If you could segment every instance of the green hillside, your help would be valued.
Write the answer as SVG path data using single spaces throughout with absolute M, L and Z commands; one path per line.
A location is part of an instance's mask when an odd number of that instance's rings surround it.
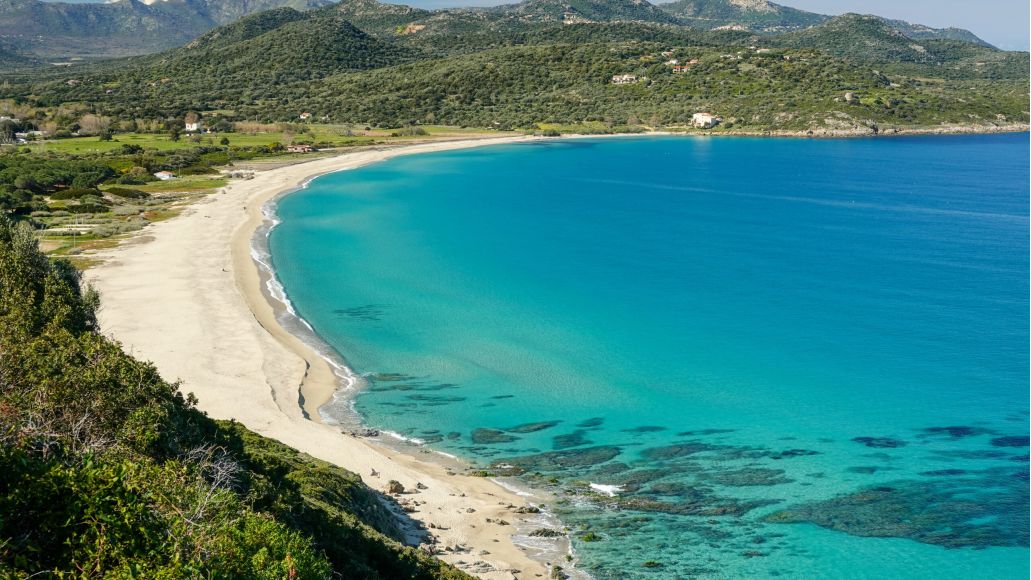
M 623 17 L 654 13 L 655 6 L 630 0 L 611 0 L 576 4 L 607 22 L 564 22 L 569 6 L 548 0 L 534 0 L 498 8 L 429 11 L 362 0 L 348 0 L 341 4 L 303 12 L 285 8 L 259 13 L 211 31 L 183 47 L 153 55 L 3 77 L 0 96 L 42 110 L 44 120 L 68 103 L 89 107 L 90 112 L 136 126 L 142 121 L 170 127 L 188 112 L 210 113 L 224 120 L 292 121 L 303 111 L 331 122 L 393 127 L 420 122 L 473 126 L 532 129 L 542 123 L 573 124 L 602 121 L 610 126 L 684 126 L 698 110 L 712 110 L 729 119 L 720 129 L 799 131 L 925 126 L 1022 121 L 1028 119 L 1028 95 L 1018 88 L 1029 78 L 1027 53 L 1007 52 L 962 40 L 914 40 L 880 17 L 847 14 L 802 30 L 775 35 L 733 30 L 705 30 L 659 22 L 625 21 Z M 615 87 L 613 75 L 636 74 L 637 83 Z M 688 71 L 674 72 L 670 59 L 695 62 Z M 750 1 L 748 10 L 781 10 L 777 5 Z M 75 119 L 54 118 L 73 132 Z M 727 2 L 698 4 L 714 10 Z
M 528 21 L 577 22 L 643 22 L 669 24 L 679 24 L 678 19 L 658 8 L 645 0 L 525 0 L 517 4 L 506 5 L 491 9 L 491 12 L 507 18 Z
M 53 577 L 218 578 L 468 578 L 465 574 L 414 549 L 401 546 L 396 522 L 356 474 L 311 458 L 232 423 L 212 421 L 194 408 L 194 402 L 157 374 L 154 368 L 127 355 L 118 344 L 102 335 L 96 321 L 97 296 L 68 262 L 50 262 L 39 250 L 32 228 L 0 218 L 0 405 L 0 577 L 17 578 L 45 575 Z
M 46 57 L 75 56 L 113 56 L 149 53 L 181 45 L 216 26 L 229 23 L 249 14 L 277 7 L 312 8 L 330 4 L 331 0 L 167 0 L 147 4 L 134 0 L 120 0 L 116 2 L 81 3 L 43 2 L 39 0 L 0 0 L 0 39 L 15 43 L 27 52 Z
M 775 46 L 797 48 L 812 47 L 836 56 L 869 63 L 876 63 L 906 71 L 910 74 L 952 78 L 1027 78 L 1028 70 L 1027 53 L 1007 52 L 979 43 L 945 39 L 918 40 L 908 37 L 881 17 L 853 14 L 846 14 L 832 19 L 823 24 L 804 30 L 773 37 L 768 42 Z

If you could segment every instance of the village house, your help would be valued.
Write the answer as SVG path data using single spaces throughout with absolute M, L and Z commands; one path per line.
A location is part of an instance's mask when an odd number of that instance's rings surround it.
M 202 125 L 201 116 L 194 112 L 190 112 L 185 116 L 184 123 L 186 132 L 196 133 L 202 131 Z
M 286 150 L 291 153 L 309 153 L 315 151 L 315 150 L 312 146 L 303 144 L 296 145 L 289 145 Z
M 665 62 L 666 65 L 676 65 L 680 64 L 680 61 L 677 59 L 671 59 Z
M 165 181 L 171 180 L 176 178 L 176 176 L 173 172 L 167 171 L 160 171 L 153 174 L 156 178 L 160 180 Z
M 693 59 L 685 63 L 673 62 L 673 74 L 679 74 L 688 72 L 691 67 L 699 63 L 698 59 Z
M 709 129 L 714 127 L 722 121 L 721 118 L 710 113 L 704 112 L 692 114 L 692 124 L 698 128 Z
M 299 119 L 303 121 L 307 121 L 311 119 L 312 118 L 312 114 L 308 112 L 304 112 L 299 115 Z
M 637 82 L 637 76 L 632 74 L 624 74 L 620 75 L 614 75 L 612 78 L 612 84 L 622 85 L 625 84 L 632 84 Z

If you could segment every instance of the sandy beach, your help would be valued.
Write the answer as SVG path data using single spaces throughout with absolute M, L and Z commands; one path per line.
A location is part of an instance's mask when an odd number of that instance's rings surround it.
M 189 206 L 179 217 L 151 225 L 131 241 L 96 255 L 105 261 L 87 273 L 87 279 L 102 293 L 103 309 L 100 315 L 103 332 L 120 341 L 136 357 L 153 362 L 166 379 L 182 381 L 182 391 L 196 394 L 200 409 L 216 419 L 234 419 L 256 432 L 357 473 L 374 489 L 384 490 L 389 480 L 396 480 L 413 492 L 399 496 L 417 511 L 409 515 L 422 523 L 436 539 L 436 552 L 443 559 L 483 578 L 530 578 L 547 576 L 547 566 L 519 548 L 510 537 L 517 527 L 537 526 L 539 516 L 516 514 L 510 506 L 525 506 L 527 499 L 487 479 L 463 475 L 415 448 L 407 454 L 318 422 L 316 409 L 333 395 L 340 382 L 327 361 L 277 323 L 275 307 L 264 294 L 261 273 L 250 252 L 254 232 L 263 223 L 262 206 L 278 195 L 296 188 L 314 176 L 357 167 L 401 155 L 521 141 L 526 136 L 493 139 L 438 142 L 353 152 L 256 173 L 255 179 L 234 181 L 223 189 Z M 302 398 L 309 413 L 315 420 L 307 419 L 299 402 Z M 514 525 L 494 523 L 502 519 Z

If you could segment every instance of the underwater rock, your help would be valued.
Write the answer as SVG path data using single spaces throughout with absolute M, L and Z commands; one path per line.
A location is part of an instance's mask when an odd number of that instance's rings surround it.
M 980 548 L 992 546 L 1025 547 L 1029 545 L 1028 509 L 1029 493 L 1022 471 L 1007 469 L 993 469 L 981 472 L 975 477 L 954 477 L 937 479 L 896 481 L 889 484 L 865 489 L 827 500 L 807 503 L 768 515 L 761 520 L 771 523 L 810 523 L 862 537 L 894 537 L 953 548 L 971 547 Z
M 551 428 L 561 423 L 561 421 L 556 420 L 554 421 L 548 421 L 528 423 L 505 429 L 505 431 L 513 433 L 518 433 L 522 434 L 535 432 Z
M 564 537 L 566 534 L 563 532 L 557 530 L 546 528 L 539 528 L 532 531 L 527 535 L 531 537 L 551 538 Z
M 732 433 L 736 431 L 735 429 L 703 429 L 701 430 L 686 431 L 676 434 L 679 436 L 687 437 L 704 436 Z
M 734 487 L 771 486 L 791 483 L 795 481 L 784 476 L 784 470 L 763 468 L 743 468 L 738 470 L 720 471 L 712 471 L 701 474 L 700 478 L 719 485 Z
M 821 454 L 818 451 L 802 449 L 791 449 L 780 452 L 772 453 L 769 457 L 774 460 L 778 460 L 799 457 L 811 456 Z
M 635 434 L 639 434 L 659 432 L 664 431 L 668 428 L 659 426 L 644 425 L 646 426 L 642 426 L 621 430 L 621 432 Z
M 447 396 L 429 395 L 407 395 L 406 398 L 410 400 L 419 402 L 425 406 L 441 406 L 466 401 L 466 397 L 457 396 L 451 397 Z
M 1019 436 L 1008 436 L 995 438 L 991 440 L 991 444 L 996 447 L 1028 447 L 1031 443 L 1031 436 L 1025 435 Z
M 349 308 L 333 310 L 333 313 L 339 316 L 344 316 L 365 321 L 380 321 L 384 313 L 383 305 L 371 304 Z
M 851 440 L 871 448 L 898 448 L 906 446 L 906 442 L 900 440 L 887 437 L 856 437 Z
M 481 445 L 503 443 L 508 443 L 518 440 L 516 436 L 509 435 L 500 430 L 484 428 L 479 428 L 472 431 L 471 435 L 472 441 L 476 444 Z
M 774 504 L 779 502 L 775 500 L 741 500 L 716 496 L 703 493 L 700 497 L 672 502 L 661 501 L 653 497 L 641 496 L 621 496 L 606 499 L 614 503 L 621 509 L 649 512 L 659 512 L 668 514 L 710 517 L 725 516 L 742 516 L 754 509 Z
M 604 423 L 604 418 L 599 417 L 588 419 L 576 425 L 577 427 L 584 428 L 594 428 L 599 427 Z
M 943 469 L 941 470 L 935 470 L 931 471 L 921 472 L 920 475 L 932 477 L 951 476 L 956 476 L 965 475 L 968 471 L 961 469 Z
M 723 449 L 723 447 L 710 444 L 698 441 L 690 441 L 688 442 L 680 443 L 661 447 L 649 448 L 642 451 L 641 455 L 647 459 L 652 460 L 667 460 L 690 456 L 699 453 Z
M 559 471 L 572 468 L 581 468 L 604 463 L 616 457 L 620 452 L 620 448 L 616 446 L 597 446 L 570 450 L 548 452 L 537 454 L 510 458 L 498 461 L 495 465 L 509 465 L 525 471 Z
M 992 434 L 992 431 L 984 428 L 967 426 L 948 426 L 946 427 L 934 427 L 922 429 L 923 437 L 934 436 L 947 437 L 953 439 L 957 439 L 988 434 Z
M 571 433 L 553 437 L 553 449 L 558 450 L 566 449 L 576 447 L 593 443 L 593 442 L 587 439 L 585 430 L 578 430 Z
M 865 474 L 873 474 L 882 468 L 875 466 L 857 466 L 853 467 L 849 467 L 846 471 L 850 473 Z

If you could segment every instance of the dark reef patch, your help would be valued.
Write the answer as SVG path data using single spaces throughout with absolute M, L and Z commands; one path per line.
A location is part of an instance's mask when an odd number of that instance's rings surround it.
M 958 439 L 983 435 L 992 434 L 992 431 L 981 427 L 961 426 L 948 426 L 946 427 L 933 427 L 922 429 L 922 438 L 931 437 L 946 437 L 952 439 Z
M 553 437 L 553 449 L 560 450 L 591 444 L 593 442 L 586 438 L 587 431 L 583 430 L 578 430 L 571 433 L 560 435 Z
M 524 472 L 543 471 L 560 471 L 568 469 L 588 467 L 604 463 L 616 457 L 620 452 L 620 448 L 616 446 L 598 446 L 571 450 L 549 452 L 505 459 L 494 464 L 508 464 Z
M 659 432 L 664 431 L 668 428 L 659 426 L 644 425 L 646 426 L 642 426 L 621 430 L 621 432 L 635 434 L 639 434 Z
M 875 466 L 855 466 L 853 467 L 849 467 L 846 471 L 850 473 L 863 474 L 867 475 L 875 473 L 883 468 Z
M 709 471 L 699 475 L 700 479 L 720 485 L 734 487 L 772 486 L 791 483 L 795 480 L 785 477 L 785 470 L 762 468 L 742 468 L 742 469 L 722 471 Z
M 677 433 L 678 436 L 687 437 L 707 436 L 732 433 L 736 431 L 735 429 L 702 429 L 700 430 L 685 431 Z
M 675 515 L 711 517 L 726 516 L 742 516 L 754 509 L 778 503 L 774 500 L 741 500 L 713 495 L 707 493 L 699 492 L 694 498 L 680 498 L 675 502 L 662 501 L 654 497 L 644 496 L 619 496 L 613 499 L 615 504 L 621 509 L 649 512 L 658 512 Z M 696 492 L 700 491 L 695 487 Z
M 935 470 L 931 471 L 921 472 L 920 475 L 931 477 L 943 477 L 960 476 L 969 473 L 965 470 L 961 469 L 943 469 L 941 470 Z
M 385 313 L 384 305 L 370 304 L 361 306 L 349 308 L 332 310 L 338 316 L 348 317 L 364 321 L 380 321 Z
M 862 537 L 896 537 L 952 548 L 1001 546 L 1006 547 L 1027 547 L 1029 543 L 1028 509 L 1029 495 L 1025 472 L 996 468 L 980 472 L 971 477 L 954 477 L 924 480 L 905 480 L 866 489 L 827 500 L 802 504 L 766 516 L 762 521 L 774 523 L 808 523 Z
M 406 398 L 410 400 L 419 402 L 423 405 L 428 406 L 438 406 L 467 401 L 465 397 L 457 396 L 423 395 L 418 394 L 414 395 L 407 395 Z
M 485 445 L 512 442 L 518 440 L 518 438 L 495 429 L 479 428 L 472 431 L 471 437 L 474 444 Z
M 854 442 L 859 443 L 871 448 L 898 448 L 906 446 L 906 442 L 901 440 L 888 437 L 856 437 L 851 440 Z
M 518 433 L 522 434 L 535 432 L 555 427 L 562 422 L 558 420 L 547 421 L 527 423 L 518 425 L 504 430 L 513 433 Z
M 817 451 L 802 449 L 790 449 L 784 451 L 771 453 L 769 457 L 774 460 L 778 460 L 818 455 L 821 453 Z
M 700 453 L 725 449 L 725 446 L 719 446 L 699 441 L 689 441 L 686 442 L 660 447 L 649 448 L 642 451 L 640 455 L 649 460 L 669 460 L 687 457 Z
M 996 447 L 1028 447 L 1031 443 L 1031 436 L 1025 435 L 1019 436 L 1007 436 L 995 438 L 991 440 L 991 444 Z
M 585 420 L 575 426 L 581 428 L 596 428 L 601 426 L 604 422 L 604 418 L 600 417 L 596 417 Z

